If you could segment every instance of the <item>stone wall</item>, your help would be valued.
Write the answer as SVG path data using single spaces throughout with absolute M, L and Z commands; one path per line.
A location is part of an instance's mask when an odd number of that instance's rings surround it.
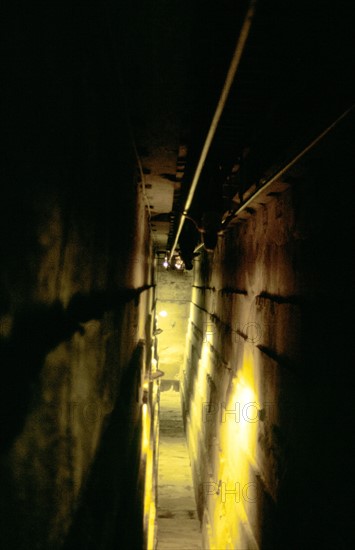
M 1 365 L 3 369 L 1 391 L 1 414 L 2 548 L 62 548 L 65 543 L 77 546 L 108 548 L 119 537 L 126 518 L 139 513 L 138 475 L 140 463 L 142 386 L 145 366 L 150 352 L 153 319 L 154 295 L 149 231 L 142 197 L 137 189 L 132 170 L 130 183 L 123 190 L 127 213 L 118 216 L 111 199 L 121 196 L 108 187 L 102 189 L 89 199 L 64 205 L 61 188 L 52 193 L 32 188 L 31 197 L 19 198 L 9 208 L 7 251 L 2 266 L 2 295 L 7 298 L 2 304 L 1 331 Z M 141 352 L 138 343 L 146 342 Z
M 195 490 L 205 549 L 254 549 L 349 548 L 351 495 L 343 487 L 351 473 L 346 457 L 347 441 L 351 431 L 350 393 L 346 383 L 350 373 L 350 352 L 347 338 L 352 338 L 344 317 L 351 312 L 351 260 L 349 254 L 353 218 L 349 200 L 353 183 L 353 171 L 351 166 L 350 127 L 348 123 L 339 128 L 285 175 L 283 181 L 290 186 L 282 193 L 271 193 L 267 199 L 221 237 L 214 253 L 204 253 L 196 260 L 183 383 L 183 404 L 186 430 L 193 471 Z
M 115 545 L 130 546 L 132 535 L 126 531 L 128 520 L 137 523 L 133 543 L 140 547 L 143 538 L 141 448 L 143 367 L 150 364 L 154 301 L 152 251 L 145 208 L 138 181 L 115 50 L 104 5 L 93 1 L 84 7 L 55 2 L 49 10 L 39 4 L 30 9 L 20 4 L 6 10 L 4 41 L 9 55 L 4 57 L 5 104 L 3 124 L 5 139 L 2 172 L 2 194 L 0 204 L 0 361 L 2 372 L 0 395 L 1 446 L 0 547 L 8 549 L 111 548 Z

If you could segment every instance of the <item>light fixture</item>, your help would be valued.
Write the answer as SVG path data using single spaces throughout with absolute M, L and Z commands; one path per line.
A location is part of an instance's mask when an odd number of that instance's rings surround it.
M 177 255 L 173 257 L 175 258 L 174 259 L 172 265 L 176 270 L 183 270 L 184 266 L 184 263 L 180 256 L 181 255 Z
M 163 310 L 159 312 L 159 315 L 162 317 L 167 317 L 168 315 L 168 313 L 164 310 Z
M 168 256 L 166 254 L 165 256 L 162 266 L 163 264 L 163 266 L 166 270 L 169 266 Z

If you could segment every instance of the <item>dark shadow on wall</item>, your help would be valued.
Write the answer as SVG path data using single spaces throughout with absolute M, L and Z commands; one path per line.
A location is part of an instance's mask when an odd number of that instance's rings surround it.
M 142 529 L 143 525 L 143 494 L 144 482 L 143 473 L 140 469 L 141 431 L 140 375 L 144 348 L 137 346 L 122 377 L 119 395 L 114 409 L 107 421 L 91 469 L 76 501 L 73 496 L 72 486 L 63 485 L 60 491 L 60 501 L 48 497 L 48 502 L 64 508 L 69 504 L 72 511 L 72 527 L 66 539 L 49 542 L 51 534 L 48 530 L 48 514 L 52 515 L 58 510 L 31 510 L 32 503 L 23 499 L 21 489 L 13 474 L 11 462 L 5 455 L 0 455 L 0 466 L 2 498 L 0 502 L 0 547 L 9 550 L 23 550 L 31 548 L 62 548 L 68 550 L 114 549 L 129 548 L 141 550 L 143 537 Z M 52 497 L 59 489 L 53 485 L 48 487 Z M 38 487 L 33 485 L 33 498 L 35 503 Z M 76 481 L 72 480 L 73 486 L 77 486 Z
M 143 513 L 144 479 L 140 467 L 141 443 L 141 403 L 139 397 L 139 380 L 142 361 L 142 348 L 137 346 L 121 382 L 121 389 L 117 404 L 111 416 L 101 441 L 97 455 L 81 497 L 71 531 L 62 550 L 75 550 L 79 548 L 85 550 L 109 550 L 127 548 L 134 550 L 141 550 L 143 546 Z
M 149 285 L 135 289 L 122 289 L 111 292 L 93 292 L 89 294 L 79 293 L 75 294 L 65 310 L 59 300 L 50 305 L 39 303 L 33 303 L 19 309 L 14 318 L 12 331 L 10 337 L 0 339 L 0 363 L 3 367 L 0 394 L 0 431 L 1 435 L 0 452 L 6 451 L 22 430 L 38 380 L 41 371 L 47 354 L 61 343 L 68 340 L 77 332 L 83 333 L 84 329 L 81 324 L 93 319 L 100 319 L 108 311 L 118 311 L 127 302 L 135 300 L 138 304 L 140 293 L 151 287 Z

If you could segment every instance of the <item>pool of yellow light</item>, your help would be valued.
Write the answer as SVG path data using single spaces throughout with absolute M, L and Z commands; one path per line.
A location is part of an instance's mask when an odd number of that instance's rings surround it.
M 209 495 L 208 514 L 212 527 L 210 537 L 209 546 L 211 550 L 223 548 L 225 549 L 242 548 L 246 546 L 245 534 L 248 529 L 250 508 L 256 506 L 255 497 L 255 483 L 251 477 L 251 467 L 255 467 L 258 423 L 258 411 L 261 407 L 258 401 L 255 380 L 255 367 L 252 352 L 246 347 L 242 364 L 231 384 L 225 408 L 221 415 L 219 423 L 219 449 L 217 469 L 218 473 L 216 483 L 220 483 L 219 493 Z

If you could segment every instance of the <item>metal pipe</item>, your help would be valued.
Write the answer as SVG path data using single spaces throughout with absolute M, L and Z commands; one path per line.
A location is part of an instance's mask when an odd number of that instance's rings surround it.
M 183 226 L 194 196 L 195 191 L 213 139 L 227 100 L 237 70 L 244 50 L 254 16 L 257 0 L 251 0 L 239 35 L 234 53 L 220 97 L 218 104 L 203 147 L 200 157 L 188 195 L 173 245 L 169 257 L 169 261 L 171 261 L 180 236 L 181 232 Z
M 228 218 L 222 224 L 222 229 L 225 229 L 232 219 L 236 217 L 246 208 L 262 193 L 273 183 L 281 177 L 285 173 L 296 163 L 322 139 L 355 108 L 355 104 L 354 104 L 344 112 L 320 134 L 313 140 L 299 153 L 290 161 L 280 169 L 273 175 L 253 194 Z M 200 245 L 195 249 L 195 253 L 199 249 L 200 251 Z
M 262 193 L 293 166 L 297 162 L 334 128 L 339 123 L 355 108 L 355 103 L 344 112 L 330 125 L 320 134 L 313 140 L 299 153 L 290 161 L 280 169 L 273 175 L 252 195 L 234 212 L 222 222 L 221 229 L 224 231 L 232 220 L 234 219 L 258 197 Z M 203 247 L 203 243 L 201 243 L 194 248 L 194 253 L 200 252 Z

